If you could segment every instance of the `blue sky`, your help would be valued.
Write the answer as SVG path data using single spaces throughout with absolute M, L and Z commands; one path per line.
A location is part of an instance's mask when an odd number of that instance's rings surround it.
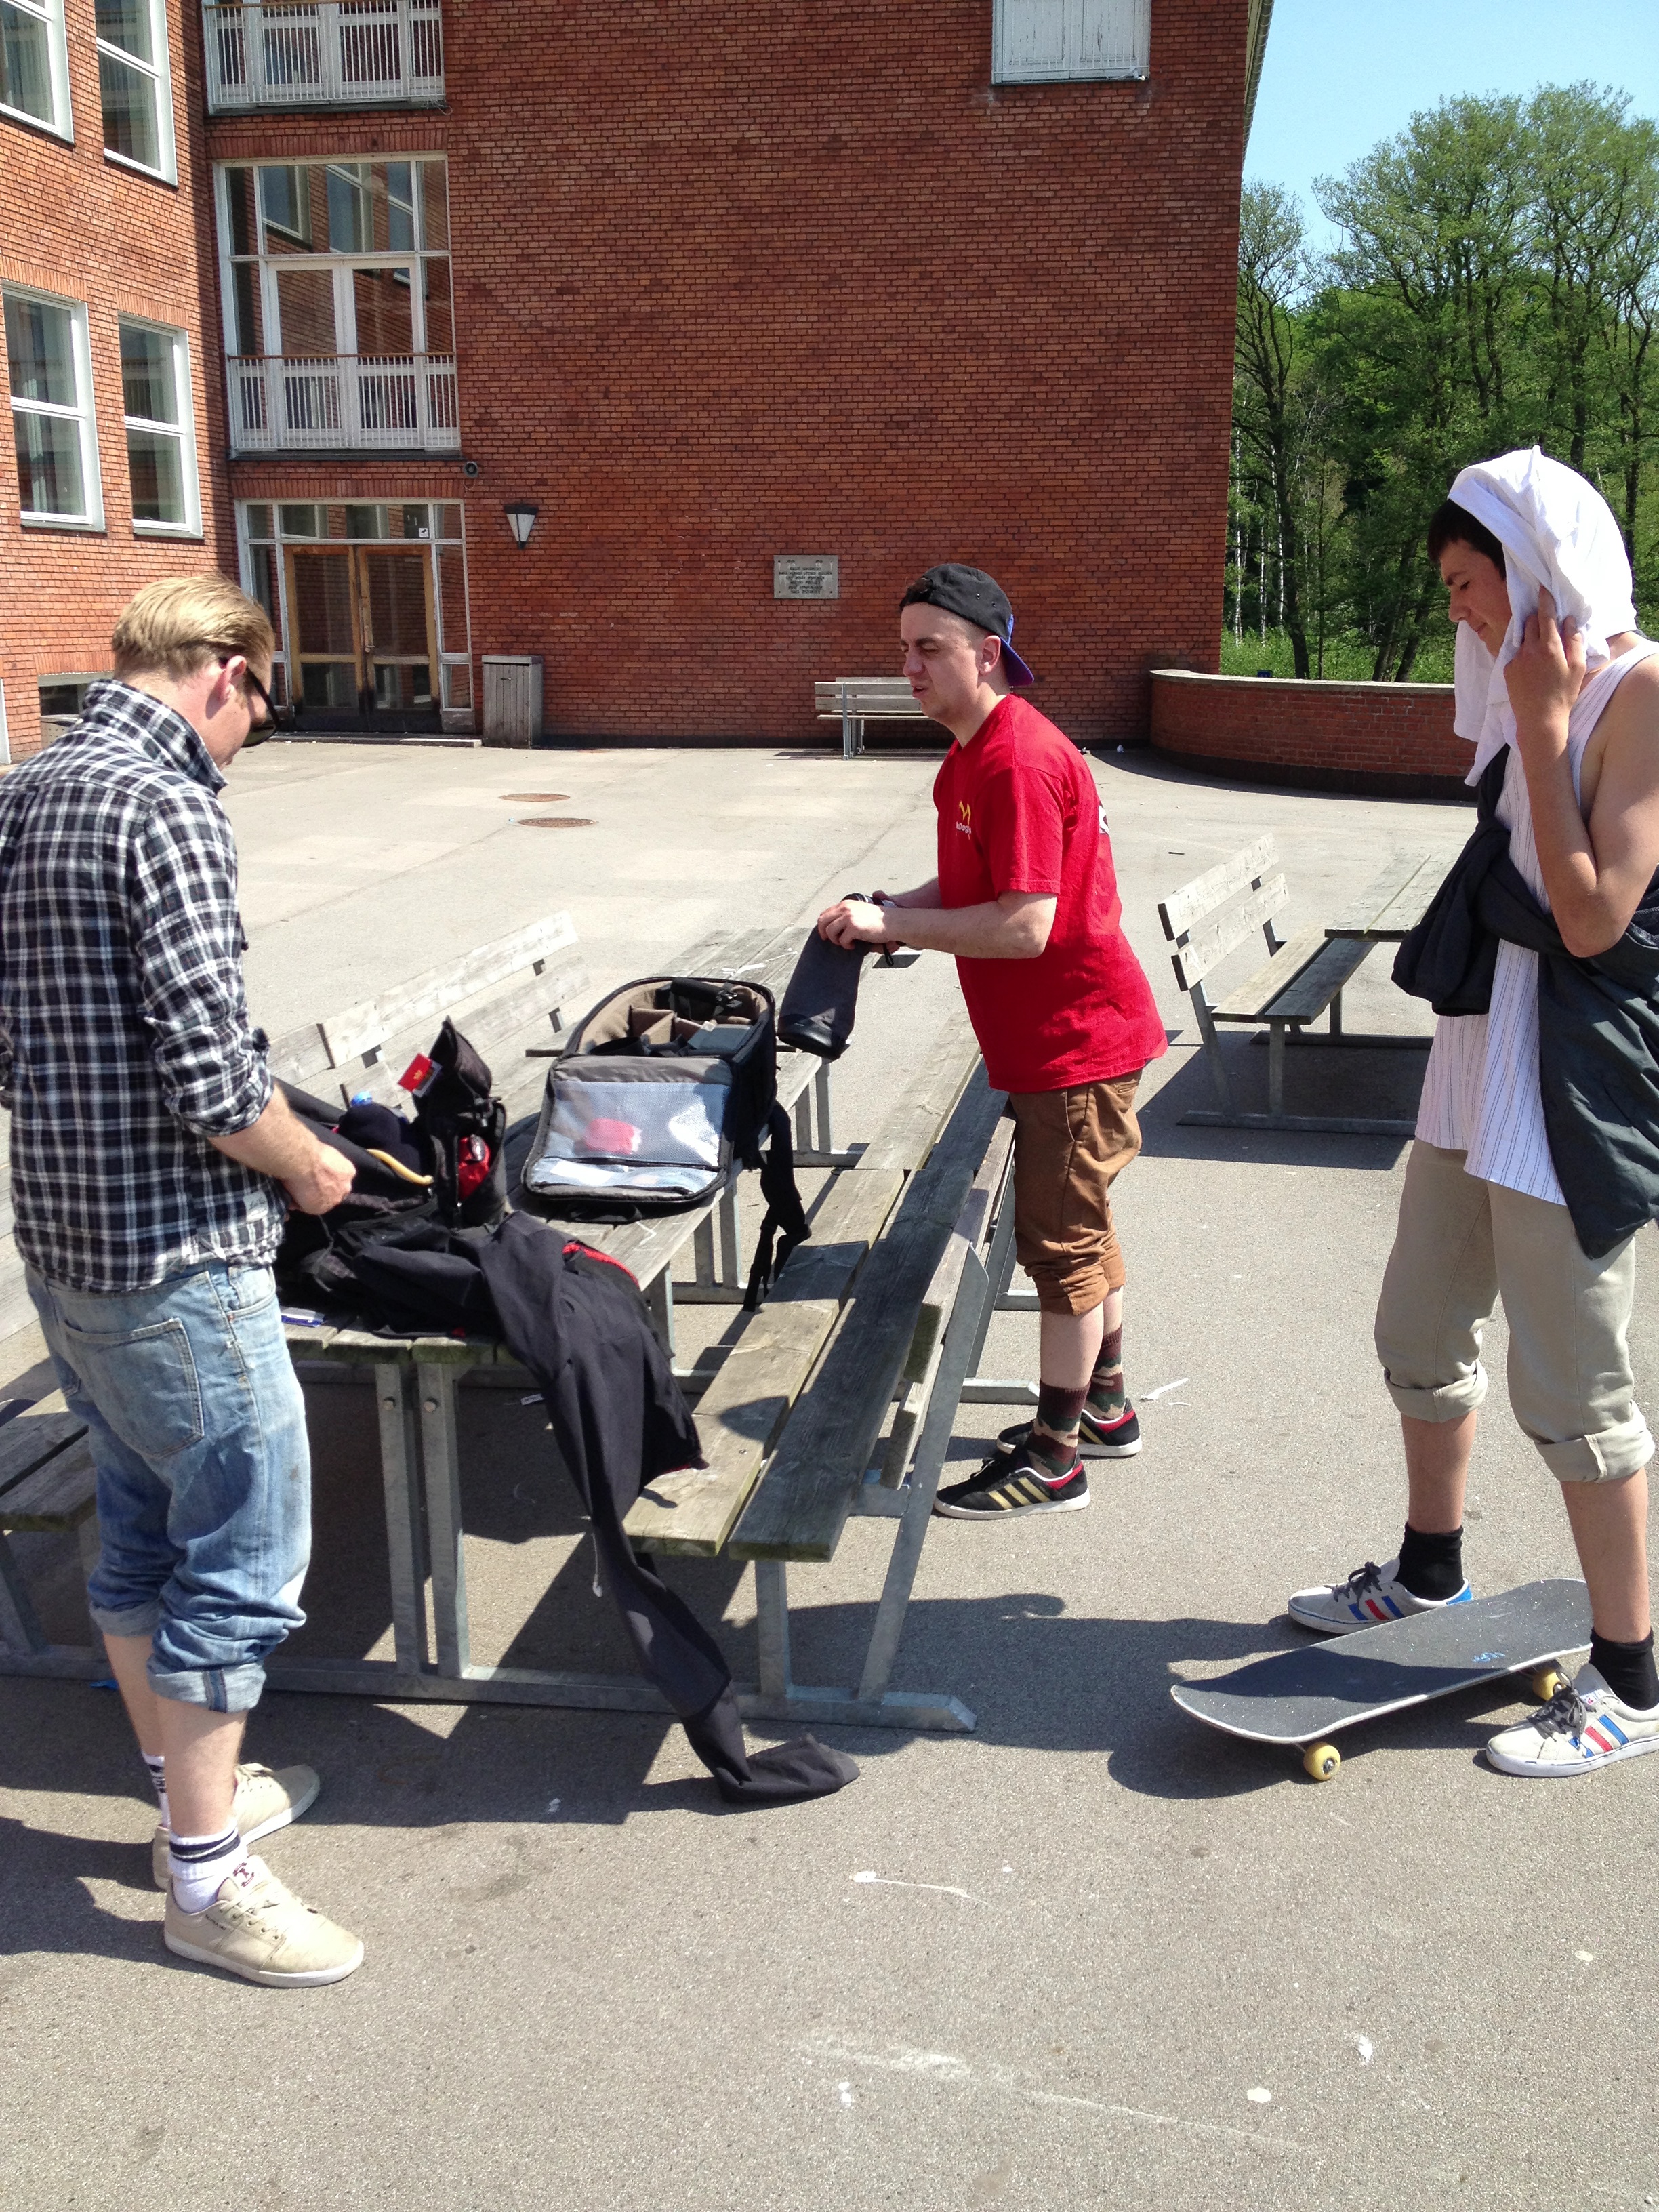
M 1659 118 L 1659 0 L 1276 0 L 1244 172 L 1249 180 L 1281 183 L 1304 198 L 1314 243 L 1327 246 L 1336 240 L 1313 204 L 1313 179 L 1341 171 L 1382 138 L 1404 129 L 1413 113 L 1456 94 L 1528 93 L 1541 83 L 1590 80 L 1631 94 L 1635 111 Z

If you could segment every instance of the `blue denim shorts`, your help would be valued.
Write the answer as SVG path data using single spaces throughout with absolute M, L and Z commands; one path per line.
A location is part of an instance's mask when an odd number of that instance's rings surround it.
M 305 1620 L 297 1602 L 310 1553 L 310 1468 L 303 1396 L 285 1345 L 274 1279 L 268 1268 L 215 1261 L 143 1290 L 109 1296 L 54 1286 L 30 1270 L 27 1282 L 69 1409 L 85 1422 L 96 1471 L 100 1559 L 88 1588 L 94 1620 L 106 1634 L 153 1638 L 148 1672 L 158 1694 L 223 1711 L 245 1711 L 258 1700 L 268 1654 Z

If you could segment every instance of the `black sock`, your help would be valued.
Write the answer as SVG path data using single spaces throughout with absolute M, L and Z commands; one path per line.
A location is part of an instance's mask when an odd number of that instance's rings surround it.
M 1449 1533 L 1424 1533 L 1414 1528 L 1407 1522 L 1399 1555 L 1399 1579 L 1407 1591 L 1419 1599 L 1443 1601 L 1451 1599 L 1463 1587 L 1464 1576 L 1462 1560 L 1462 1528 Z
M 1653 1632 L 1638 1642 L 1614 1642 L 1593 1632 L 1589 1662 L 1601 1674 L 1620 1703 L 1634 1710 L 1647 1711 L 1659 1705 L 1659 1671 L 1656 1670 Z

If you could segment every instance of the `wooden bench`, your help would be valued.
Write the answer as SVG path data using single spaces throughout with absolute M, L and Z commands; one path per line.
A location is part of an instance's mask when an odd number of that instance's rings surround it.
M 1370 1133 L 1373 1125 L 1358 1117 L 1287 1115 L 1284 1102 L 1284 1067 L 1286 1041 L 1370 1045 L 1376 1039 L 1344 1035 L 1341 1024 L 1341 991 L 1373 949 L 1369 942 L 1328 938 L 1322 925 L 1282 941 L 1273 924 L 1290 899 L 1271 831 L 1159 902 L 1158 910 L 1178 987 L 1189 994 L 1220 1110 L 1190 1112 L 1182 1117 L 1185 1122 L 1210 1126 Z M 1265 1026 L 1268 1039 L 1268 1113 L 1241 1113 L 1237 1108 L 1217 1030 L 1218 1023 Z M 1206 996 L 1203 980 L 1259 926 L 1270 957 L 1254 974 L 1213 1006 Z M 1316 1039 L 1300 1036 L 1304 1027 L 1328 1012 L 1328 1031 Z
M 817 718 L 842 721 L 843 758 L 852 758 L 864 752 L 864 725 L 866 720 L 927 720 L 922 709 L 912 694 L 908 679 L 902 677 L 865 677 L 819 681 L 814 685 Z
M 101 1638 L 89 1622 L 87 1645 L 54 1645 L 46 1635 L 9 1538 L 17 1532 L 74 1534 L 77 1540 L 83 1581 L 96 1564 L 98 1554 L 94 1473 L 82 1423 L 65 1411 L 40 1409 L 18 1413 L 0 1425 L 0 1671 L 89 1678 L 107 1672 Z

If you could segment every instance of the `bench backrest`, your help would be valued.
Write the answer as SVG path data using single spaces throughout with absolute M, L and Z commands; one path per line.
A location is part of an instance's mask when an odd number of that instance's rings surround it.
M 1275 836 L 1268 831 L 1234 856 L 1198 877 L 1159 903 L 1158 910 L 1171 952 L 1175 977 L 1181 990 L 1190 991 L 1255 929 L 1265 927 L 1288 902 L 1288 887 L 1279 866 Z
M 816 710 L 819 717 L 866 717 L 880 718 L 922 717 L 923 710 L 912 694 L 908 679 L 902 677 L 842 678 L 814 684 Z
M 558 912 L 315 1023 L 307 1024 L 273 1041 L 270 1056 L 273 1072 L 305 1089 L 337 1090 L 343 1100 L 366 1091 L 381 1103 L 398 1103 L 398 1078 L 414 1054 L 426 1048 L 447 1013 L 487 1059 L 528 1030 L 542 1043 L 561 1027 L 564 1002 L 587 981 L 585 969 L 569 956 L 577 937 L 570 915 Z M 495 1070 L 502 1095 L 523 1066 L 520 1053 Z

